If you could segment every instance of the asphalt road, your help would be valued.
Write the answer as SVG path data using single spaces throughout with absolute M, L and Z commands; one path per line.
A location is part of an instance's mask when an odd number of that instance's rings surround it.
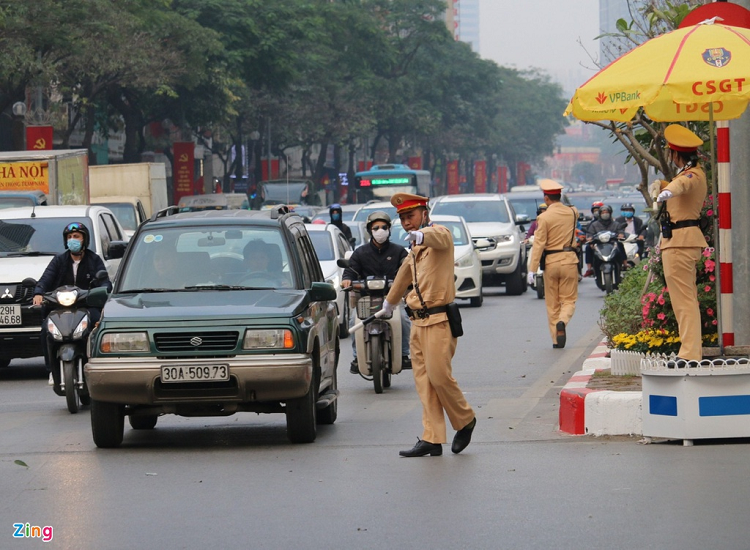
M 542 302 L 531 292 L 519 297 L 506 297 L 503 289 L 489 289 L 483 308 L 462 308 L 466 335 L 460 339 L 453 372 L 477 413 L 478 423 L 472 444 L 460 455 L 452 455 L 446 445 L 443 457 L 400 459 L 397 451 L 411 447 L 421 432 L 421 411 L 409 370 L 393 378 L 393 387 L 376 396 L 370 383 L 347 372 L 351 354 L 347 341 L 342 342 L 339 419 L 334 426 L 321 426 L 315 444 L 293 445 L 286 441 L 284 416 L 242 413 L 226 418 L 161 417 L 155 431 L 132 431 L 127 424 L 121 449 L 97 450 L 91 439 L 88 408 L 73 416 L 67 412 L 63 398 L 53 395 L 40 360 L 18 361 L 0 373 L 0 548 L 46 546 L 40 539 L 14 540 L 15 523 L 54 527 L 50 548 L 256 548 L 260 549 L 325 548 L 750 548 L 750 525 L 745 518 L 749 472 L 745 440 L 704 442 L 687 449 L 679 443 L 639 444 L 635 438 L 597 438 L 567 436 L 557 431 L 558 391 L 601 338 L 596 323 L 603 296 L 589 279 L 582 283 L 578 309 L 568 331 L 568 347 L 553 351 Z

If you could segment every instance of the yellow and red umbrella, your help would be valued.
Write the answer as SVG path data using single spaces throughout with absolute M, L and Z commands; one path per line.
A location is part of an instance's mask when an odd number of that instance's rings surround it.
M 745 110 L 750 99 L 750 29 L 723 25 L 711 19 L 693 26 L 678 29 L 647 41 L 614 61 L 577 89 L 565 113 L 585 121 L 604 120 L 629 121 L 642 106 L 648 117 L 656 121 L 730 120 L 739 117 Z

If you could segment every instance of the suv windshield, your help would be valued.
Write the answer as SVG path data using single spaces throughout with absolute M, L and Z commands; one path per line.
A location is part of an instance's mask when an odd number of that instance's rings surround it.
M 131 247 L 126 266 L 118 284 L 118 292 L 181 290 L 198 287 L 217 288 L 225 287 L 252 288 L 293 288 L 293 278 L 290 269 L 287 249 L 280 229 L 272 227 L 223 226 L 217 227 L 181 227 L 157 228 L 144 231 L 138 235 L 136 242 L 131 241 Z
M 71 222 L 79 222 L 85 224 L 90 230 L 93 226 L 91 220 L 87 218 L 26 218 L 16 219 L 0 220 L 0 256 L 6 256 L 10 254 L 28 254 L 39 253 L 56 254 L 64 251 L 62 232 L 66 225 Z
M 471 201 L 441 201 L 435 204 L 432 213 L 436 215 L 447 215 L 462 216 L 467 223 L 489 222 L 500 223 L 509 223 L 510 219 L 508 213 L 505 203 L 501 200 L 493 200 Z

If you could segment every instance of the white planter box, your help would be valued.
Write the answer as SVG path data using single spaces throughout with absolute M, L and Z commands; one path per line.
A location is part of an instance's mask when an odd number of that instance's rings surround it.
M 642 423 L 644 436 L 685 440 L 686 445 L 691 444 L 693 439 L 750 437 L 750 366 L 745 358 L 744 364 L 724 364 L 693 368 L 666 368 L 666 362 L 644 360 L 642 364 Z

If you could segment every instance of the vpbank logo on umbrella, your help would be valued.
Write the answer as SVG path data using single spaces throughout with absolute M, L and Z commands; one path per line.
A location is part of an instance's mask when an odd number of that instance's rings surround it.
M 702 53 L 702 57 L 705 63 L 717 68 L 721 68 L 727 65 L 731 61 L 732 53 L 724 48 L 711 48 L 706 50 Z

